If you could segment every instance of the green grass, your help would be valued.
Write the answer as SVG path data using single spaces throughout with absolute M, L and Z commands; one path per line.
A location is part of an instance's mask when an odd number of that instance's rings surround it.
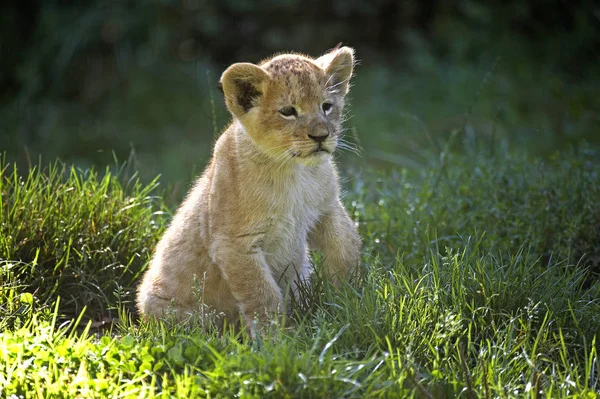
M 88 308 L 87 315 L 96 319 L 109 315 L 113 305 L 130 303 L 139 276 L 164 226 L 165 212 L 161 198 L 156 196 L 156 181 L 142 186 L 135 174 L 129 177 L 129 170 L 123 167 L 114 174 L 108 169 L 100 174 L 93 170 L 82 171 L 56 162 L 45 168 L 35 166 L 23 177 L 13 165 L 0 158 L 0 191 L 2 202 L 0 217 L 0 283 L 17 286 L 19 295 L 27 292 L 34 310 L 46 310 L 59 295 L 62 299 L 61 310 L 70 316 L 79 314 L 84 307 Z M 0 328 L 9 326 L 22 310 L 10 296 L 16 291 L 3 289 Z
M 357 222 L 364 241 L 363 271 L 355 280 L 336 289 L 315 274 L 312 287 L 305 287 L 294 309 L 293 328 L 275 327 L 270 336 L 256 342 L 242 335 L 138 321 L 131 307 L 134 287 L 166 222 L 165 209 L 154 182 L 147 186 L 127 177 L 126 171 L 100 173 L 72 170 L 57 163 L 43 171 L 38 166 L 22 179 L 5 161 L 1 168 L 0 299 L 0 396 L 47 397 L 416 397 L 597 397 L 600 386 L 597 338 L 600 332 L 600 151 L 584 144 L 542 159 L 475 143 L 466 136 L 464 143 L 456 137 L 439 152 L 428 150 L 423 169 L 380 172 L 361 168 L 345 170 L 345 203 Z M 109 314 L 115 324 L 100 331 L 91 323 Z

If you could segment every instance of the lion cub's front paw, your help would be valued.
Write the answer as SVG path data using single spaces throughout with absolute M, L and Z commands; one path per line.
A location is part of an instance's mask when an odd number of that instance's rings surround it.
M 253 338 L 270 336 L 280 325 L 282 325 L 285 319 L 283 301 L 277 301 L 268 306 L 263 306 L 257 310 L 249 311 L 247 308 L 243 313 L 247 331 Z

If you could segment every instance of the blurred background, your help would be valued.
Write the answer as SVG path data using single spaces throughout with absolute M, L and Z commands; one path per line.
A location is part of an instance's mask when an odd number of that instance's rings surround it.
M 355 48 L 359 61 L 353 83 L 347 136 L 360 150 L 360 158 L 350 152 L 340 155 L 340 163 L 360 163 L 385 168 L 418 168 L 454 134 L 466 140 L 526 149 L 533 154 L 551 154 L 581 140 L 600 143 L 600 4 L 590 0 L 485 1 L 297 0 L 148 0 L 141 2 L 130 0 L 45 1 L 23 0 L 2 5 L 0 24 L 0 151 L 21 167 L 58 158 L 83 168 L 113 165 L 129 160 L 145 180 L 161 174 L 161 179 L 183 193 L 188 182 L 205 167 L 214 140 L 230 120 L 216 84 L 223 70 L 234 61 L 258 62 L 276 52 L 295 51 L 317 56 L 341 42 Z

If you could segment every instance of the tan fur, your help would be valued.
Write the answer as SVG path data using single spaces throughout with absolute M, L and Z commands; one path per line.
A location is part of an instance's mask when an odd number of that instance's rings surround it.
M 325 271 L 330 278 L 337 279 L 359 264 L 361 242 L 356 228 L 339 200 L 339 180 L 331 155 L 335 149 L 341 132 L 342 113 L 354 62 L 352 48 L 342 47 L 316 59 L 296 54 L 279 55 L 257 65 L 246 63 L 233 64 L 222 75 L 221 82 L 227 106 L 233 116 L 233 121 L 216 142 L 211 162 L 181 205 L 161 240 L 139 287 L 138 308 L 142 315 L 160 317 L 172 312 L 180 320 L 202 307 L 212 309 L 234 323 L 242 316 L 248 328 L 256 318 L 263 323 L 283 309 L 285 292 L 299 279 L 309 276 L 309 250 L 323 251 Z M 289 106 L 295 107 L 298 116 L 292 120 L 285 119 L 278 111 Z M 194 277 L 200 282 L 201 295 L 194 294 Z M 328 116 L 323 109 L 323 102 L 334 104 Z M 320 144 L 308 134 L 316 137 L 328 135 Z M 325 151 L 314 152 L 321 145 Z

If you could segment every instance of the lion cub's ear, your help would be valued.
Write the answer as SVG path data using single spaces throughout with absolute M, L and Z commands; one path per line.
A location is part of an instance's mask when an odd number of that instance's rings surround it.
M 257 100 L 263 95 L 265 85 L 269 78 L 268 73 L 256 65 L 249 63 L 235 63 L 225 70 L 221 78 L 220 83 L 224 94 L 227 107 L 233 115 L 240 117 L 257 105 Z
M 349 82 L 352 75 L 354 64 L 354 49 L 345 46 L 340 48 L 336 48 L 316 60 L 316 62 L 320 67 L 324 69 L 328 78 L 328 91 L 338 92 L 345 96 L 349 90 Z

